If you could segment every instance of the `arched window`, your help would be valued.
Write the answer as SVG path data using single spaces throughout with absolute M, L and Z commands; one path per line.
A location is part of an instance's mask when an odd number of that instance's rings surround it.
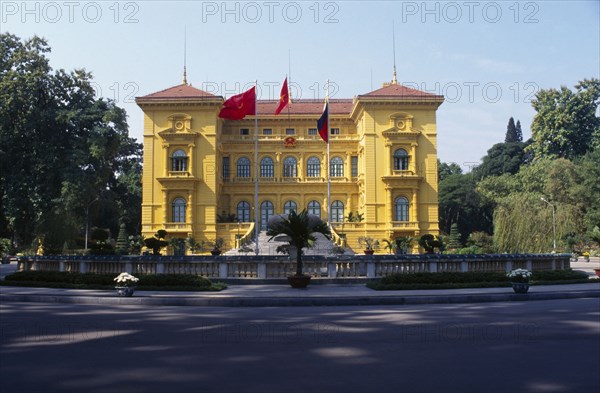
M 341 201 L 337 200 L 331 204 L 331 221 L 334 222 L 343 222 L 344 220 L 344 205 Z
M 239 221 L 242 222 L 250 222 L 250 205 L 247 201 L 242 201 L 238 203 L 237 208 L 237 216 Z
M 290 214 L 291 211 L 297 211 L 297 206 L 296 202 L 292 201 L 287 201 L 284 205 L 284 214 Z
M 307 177 L 320 177 L 321 175 L 321 163 L 319 158 L 312 156 L 314 157 L 310 157 L 307 161 Z
M 247 157 L 243 157 L 237 160 L 237 177 L 245 178 L 249 178 L 250 176 L 250 161 Z
M 319 202 L 315 200 L 308 202 L 308 214 L 311 214 L 316 216 L 321 217 L 321 206 Z
M 397 149 L 394 153 L 394 170 L 408 170 L 408 156 L 407 152 L 403 149 Z
M 334 157 L 331 159 L 330 168 L 330 176 L 333 177 L 343 177 L 344 175 L 344 166 L 342 158 L 338 157 Z
M 284 161 L 284 177 L 297 177 L 297 162 L 295 158 L 293 157 L 287 157 Z
M 395 199 L 394 210 L 394 221 L 405 221 L 405 222 L 409 221 L 409 203 L 407 197 L 399 197 Z
M 172 222 L 183 223 L 187 222 L 186 221 L 186 202 L 184 198 L 178 197 L 180 198 L 175 198 L 172 203 Z
M 269 178 L 273 178 L 274 176 L 274 164 L 273 160 L 269 157 L 266 157 L 261 160 L 260 165 L 260 177 Z
M 182 172 L 188 171 L 187 170 L 187 162 L 188 158 L 186 154 L 183 150 L 177 150 L 172 154 L 171 159 L 171 171 Z
M 268 221 L 270 217 L 274 214 L 274 210 L 273 205 L 270 201 L 265 201 L 261 203 L 260 211 L 261 209 L 260 215 L 261 213 L 261 230 L 267 230 L 268 228 Z

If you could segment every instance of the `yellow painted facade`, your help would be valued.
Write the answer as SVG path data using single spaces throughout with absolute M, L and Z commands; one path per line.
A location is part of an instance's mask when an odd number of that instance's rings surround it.
M 367 236 L 381 241 L 399 236 L 419 236 L 426 233 L 438 234 L 438 204 L 436 111 L 444 98 L 391 83 L 378 90 L 346 100 L 332 100 L 330 104 L 330 161 L 335 160 L 334 168 L 328 168 L 327 145 L 316 132 L 316 123 L 323 108 L 323 101 L 298 100 L 276 117 L 273 113 L 278 102 L 258 100 L 259 207 L 263 226 L 268 214 L 282 214 L 286 207 L 301 210 L 309 206 L 325 220 L 332 203 L 332 221 L 335 232 L 346 236 L 348 246 L 359 252 L 358 237 Z M 184 84 L 135 99 L 144 113 L 144 144 L 142 227 L 143 237 L 152 236 L 158 229 L 166 229 L 170 237 L 193 238 L 197 241 L 212 241 L 221 236 L 230 248 L 234 246 L 236 235 L 250 234 L 255 217 L 255 117 L 250 116 L 238 121 L 219 119 L 218 114 L 224 99 Z M 327 170 L 331 173 L 331 201 L 327 200 Z M 350 214 L 363 216 L 362 222 L 347 222 L 345 218 Z M 228 223 L 218 222 L 230 215 L 237 216 Z

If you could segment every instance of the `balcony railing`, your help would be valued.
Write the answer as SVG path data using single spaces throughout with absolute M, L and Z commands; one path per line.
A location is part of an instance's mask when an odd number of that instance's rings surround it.
M 327 183 L 327 177 L 259 177 L 259 183 L 298 183 L 302 182 L 307 183 Z M 253 183 L 256 179 L 253 177 L 231 177 L 229 178 L 224 178 L 223 181 L 225 183 Z M 357 180 L 357 178 L 339 177 L 331 177 L 331 182 L 338 183 L 347 183 L 351 182 L 355 183 Z
M 185 223 L 165 223 L 163 227 L 164 227 L 165 230 L 170 231 L 191 231 L 191 224 Z

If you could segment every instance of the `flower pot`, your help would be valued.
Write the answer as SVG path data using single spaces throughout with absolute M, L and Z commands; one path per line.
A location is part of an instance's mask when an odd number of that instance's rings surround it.
M 370 255 L 374 254 L 374 250 L 370 250 L 369 249 L 362 251 L 365 253 L 363 254 Z
M 525 294 L 528 292 L 530 284 L 528 283 L 521 283 L 513 282 L 512 285 L 513 291 L 518 294 Z
M 211 255 L 216 256 L 220 255 L 221 253 L 221 251 L 219 250 L 211 250 L 210 253 L 211 251 Z
M 126 287 L 120 286 L 116 286 L 118 287 L 115 287 L 118 296 L 123 297 L 131 297 L 135 291 L 136 287 L 132 286 Z
M 311 276 L 305 275 L 296 275 L 292 276 L 288 276 L 287 278 L 288 282 L 292 288 L 303 289 L 307 287 L 311 279 Z

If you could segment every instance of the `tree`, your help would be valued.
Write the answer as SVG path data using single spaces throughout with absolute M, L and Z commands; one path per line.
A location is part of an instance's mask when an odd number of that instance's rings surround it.
M 120 226 L 117 238 L 116 246 L 116 250 L 115 250 L 117 254 L 127 254 L 129 250 L 129 242 L 128 235 L 125 223 L 122 223 Z
M 582 233 L 582 217 L 581 204 L 574 199 L 576 186 L 579 181 L 571 161 L 543 158 L 531 164 L 522 167 L 518 174 L 507 174 L 485 178 L 478 183 L 478 190 L 484 197 L 493 201 L 496 206 L 494 212 L 494 243 L 497 251 L 515 253 L 538 252 L 546 252 L 552 248 L 553 237 L 552 212 L 553 208 L 541 199 L 542 197 L 554 206 L 556 217 L 556 237 L 560 247 L 564 247 L 567 236 L 573 233 Z
M 545 156 L 572 159 L 582 156 L 600 145 L 600 119 L 596 114 L 600 101 L 600 79 L 586 79 L 575 86 L 575 92 L 562 85 L 561 90 L 551 89 L 543 89 L 538 92 L 532 104 L 537 113 L 534 118 L 531 127 L 533 142 L 529 148 L 536 159 Z
M 526 144 L 521 142 L 512 142 L 510 143 L 499 143 L 494 145 L 487 151 L 487 155 L 482 158 L 482 163 L 473 169 L 473 173 L 476 179 L 480 180 L 486 177 L 493 176 L 498 176 L 506 173 L 513 174 L 517 173 L 522 165 L 527 162 L 528 157 L 525 151 Z
M 139 232 L 139 207 L 141 201 L 139 185 L 141 146 L 128 136 L 125 111 L 116 106 L 114 102 L 95 98 L 91 74 L 82 69 L 69 72 L 62 70 L 53 71 L 46 55 L 51 50 L 44 38 L 34 37 L 23 42 L 15 35 L 0 33 L 0 167 L 0 223 L 6 223 L 6 230 L 2 235 L 10 235 L 21 246 L 29 244 L 37 237 L 64 243 L 57 236 L 59 232 L 72 238 L 83 228 L 88 211 L 94 224 L 117 231 L 120 217 L 125 213 L 130 219 L 132 231 Z M 100 199 L 90 210 L 90 205 L 99 195 Z
M 576 171 L 580 180 L 572 192 L 579 198 L 578 200 L 583 209 L 584 219 L 583 217 L 584 225 L 588 234 L 594 231 L 594 227 L 600 226 L 600 180 L 600 148 L 596 148 L 594 151 L 590 152 L 577 161 Z
M 442 163 L 438 158 L 438 181 L 442 181 L 448 177 L 449 176 L 455 174 L 462 174 L 462 170 L 460 166 L 456 163 Z
M 440 238 L 435 236 L 431 234 L 425 234 L 420 237 L 418 242 L 420 246 L 424 249 L 427 254 L 431 254 L 435 252 L 435 248 L 441 249 L 444 245 Z
M 522 134 L 520 139 L 519 134 L 516 126 L 513 117 L 510 117 L 507 127 L 507 129 L 505 137 L 505 143 L 509 143 L 520 142 L 522 141 Z
M 516 127 L 516 142 L 523 142 L 523 135 L 520 120 L 517 120 Z
M 439 217 L 440 229 L 445 233 L 450 233 L 452 224 L 456 223 L 461 234 L 461 243 L 464 243 L 470 232 L 479 231 L 484 231 L 492 234 L 493 211 L 492 205 L 477 192 L 475 177 L 471 172 L 466 174 L 454 174 L 449 176 L 439 183 L 439 190 L 438 194 L 439 202 Z
M 318 217 L 311 215 L 305 209 L 298 214 L 292 209 L 286 218 L 284 215 L 274 216 L 274 222 L 269 224 L 267 235 L 271 236 L 269 241 L 279 235 L 286 235 L 288 239 L 288 243 L 290 247 L 295 247 L 296 251 L 296 276 L 303 276 L 302 253 L 302 249 L 308 247 L 316 241 L 314 233 L 322 233 L 327 239 L 331 239 L 331 233 L 326 223 Z
M 461 240 L 461 235 L 458 229 L 458 225 L 456 223 L 452 223 L 450 233 L 447 246 L 448 249 L 457 249 L 462 247 Z
M 152 249 L 154 255 L 161 255 L 160 253 L 161 249 L 169 245 L 168 241 L 165 240 L 167 234 L 167 230 L 158 230 L 153 237 L 148 238 L 144 239 L 144 243 L 146 247 Z

